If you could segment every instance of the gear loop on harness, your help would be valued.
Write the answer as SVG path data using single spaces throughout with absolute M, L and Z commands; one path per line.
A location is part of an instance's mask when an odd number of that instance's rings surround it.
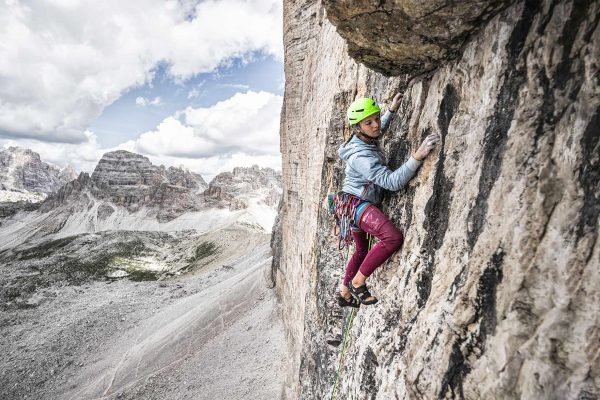
M 329 209 L 335 220 L 335 225 L 333 231 L 338 237 L 338 249 L 341 250 L 351 245 L 353 241 L 352 232 L 352 227 L 355 226 L 356 221 L 354 220 L 356 207 L 364 201 L 359 197 L 343 192 L 339 192 L 334 195 L 329 195 Z
M 349 247 L 353 243 L 352 228 L 358 226 L 357 221 L 353 220 L 356 216 L 356 208 L 361 204 L 365 202 L 363 199 L 369 188 L 373 184 L 370 180 L 364 187 L 363 193 L 360 197 L 341 191 L 336 194 L 332 194 L 328 195 L 328 206 L 330 214 L 334 216 L 335 222 L 333 230 L 334 235 L 338 237 L 338 250 L 342 250 Z

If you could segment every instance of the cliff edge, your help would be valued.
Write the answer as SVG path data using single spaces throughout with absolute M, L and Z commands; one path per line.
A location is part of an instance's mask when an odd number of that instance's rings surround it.
M 435 70 L 424 75 L 413 74 L 430 68 L 394 66 L 372 57 L 368 68 L 352 59 L 357 36 L 364 47 L 393 54 L 403 49 L 389 38 L 394 27 L 405 29 L 401 2 L 380 2 L 391 26 L 370 40 L 360 33 L 378 28 L 376 20 L 347 18 L 330 1 L 284 1 L 284 32 L 286 87 L 281 124 L 283 195 L 279 224 L 274 231 L 274 275 L 291 347 L 285 398 L 328 399 L 338 372 L 344 314 L 334 301 L 347 256 L 338 252 L 323 198 L 341 188 L 344 166 L 335 151 L 349 133 L 343 116 L 350 102 L 362 94 L 374 97 L 385 109 L 397 89 L 404 92 L 403 105 L 381 143 L 392 169 L 401 165 L 429 132 L 439 132 L 443 139 L 406 188 L 385 198 L 382 208 L 405 233 L 404 247 L 372 275 L 369 288 L 381 299 L 376 306 L 362 307 L 354 319 L 337 390 L 340 399 L 600 399 L 600 248 L 598 241 L 600 206 L 600 74 L 600 1 L 525 1 L 514 4 L 493 1 L 493 10 L 466 19 L 453 49 L 436 57 Z M 337 24 L 344 19 L 362 24 L 339 35 L 330 20 Z M 449 21 L 458 6 L 449 4 L 443 11 Z M 423 47 L 418 40 L 411 42 L 417 51 Z M 397 75 L 389 78 L 373 70 Z

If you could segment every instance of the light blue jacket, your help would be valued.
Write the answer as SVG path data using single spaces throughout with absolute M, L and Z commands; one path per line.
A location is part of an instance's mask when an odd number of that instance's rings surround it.
M 377 144 L 367 144 L 354 135 L 350 141 L 339 148 L 338 153 L 342 159 L 346 161 L 345 178 L 342 191 L 356 196 L 375 204 L 380 204 L 384 190 L 397 191 L 405 185 L 415 174 L 422 162 L 410 157 L 408 161 L 399 168 L 393 171 L 386 167 L 386 159 Z M 387 111 L 381 119 L 381 129 L 382 135 L 387 130 L 394 114 Z

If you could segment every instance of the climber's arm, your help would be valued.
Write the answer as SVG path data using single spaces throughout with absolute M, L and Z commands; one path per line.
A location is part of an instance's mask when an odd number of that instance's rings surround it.
M 380 130 L 383 135 L 387 130 L 395 114 L 387 110 L 381 119 L 381 126 Z
M 360 154 L 349 158 L 348 162 L 354 170 L 361 171 L 366 179 L 385 189 L 392 191 L 397 191 L 405 185 L 415 174 L 421 163 L 412 157 L 404 164 L 399 168 L 393 171 L 379 162 L 377 158 L 372 156 Z
M 402 93 L 397 93 L 394 97 L 390 106 L 389 110 L 385 113 L 381 119 L 381 133 L 384 134 L 387 130 L 400 105 L 402 97 Z
M 379 158 L 373 154 L 365 153 L 359 153 L 350 157 L 347 161 L 352 168 L 357 171 L 361 171 L 362 175 L 368 180 L 385 189 L 392 191 L 397 191 L 409 182 L 409 181 L 415 174 L 422 162 L 428 155 L 440 139 L 440 135 L 436 133 L 427 136 L 416 152 L 400 167 L 393 171 L 381 163 Z

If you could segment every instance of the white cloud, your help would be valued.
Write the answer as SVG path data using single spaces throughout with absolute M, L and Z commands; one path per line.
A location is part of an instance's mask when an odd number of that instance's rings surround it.
M 165 62 L 169 73 L 177 79 L 184 80 L 198 73 L 209 72 L 237 57 L 248 60 L 253 51 L 261 51 L 282 60 L 281 25 L 281 2 L 277 0 L 208 0 L 196 4 L 188 1 L 138 0 L 106 0 L 98 2 L 45 0 L 26 2 L 0 0 L 0 131 L 18 137 L 75 143 L 87 141 L 86 129 L 95 118 L 127 89 L 150 81 L 159 62 Z
M 91 131 L 84 132 L 85 140 L 80 143 L 66 143 L 48 142 L 31 139 L 21 139 L 17 140 L 11 139 L 0 139 L 0 147 L 4 148 L 14 146 L 30 149 L 40 154 L 42 161 L 54 164 L 62 168 L 68 165 L 73 166 L 77 172 L 92 172 L 104 152 L 110 151 L 110 149 L 101 149 L 98 143 L 96 135 Z
M 228 99 L 206 108 L 188 108 L 166 119 L 153 131 L 143 133 L 135 142 L 135 149 L 144 154 L 183 157 L 208 157 L 212 155 L 224 155 L 239 152 L 251 155 L 279 155 L 279 125 L 282 97 L 271 93 L 249 91 L 244 93 L 237 93 Z
M 224 87 L 236 89 L 241 90 L 246 90 L 250 89 L 250 86 L 245 84 L 231 83 L 221 83 L 223 84 L 219 84 L 219 86 Z
M 200 91 L 196 88 L 194 88 L 188 92 L 187 98 L 190 99 L 198 97 L 200 95 Z
M 151 100 L 144 97 L 137 97 L 135 101 L 136 106 L 140 107 L 153 106 L 159 106 L 163 104 L 162 99 L 158 96 Z
M 17 146 L 31 149 L 39 153 L 43 160 L 61 166 L 71 165 L 78 171 L 92 172 L 103 154 L 116 149 L 123 149 L 148 156 L 153 163 L 168 166 L 184 166 L 193 171 L 201 173 L 208 181 L 222 171 L 229 171 L 238 166 L 251 166 L 255 164 L 281 170 L 281 158 L 279 148 L 279 125 L 282 97 L 271 93 L 249 91 L 245 93 L 238 93 L 228 99 L 205 108 L 188 108 L 178 112 L 162 121 L 155 130 L 144 133 L 135 140 L 130 140 L 112 148 L 101 148 L 94 132 L 84 131 L 85 139 L 79 143 L 64 143 L 48 142 L 30 139 L 0 139 L 0 147 Z

